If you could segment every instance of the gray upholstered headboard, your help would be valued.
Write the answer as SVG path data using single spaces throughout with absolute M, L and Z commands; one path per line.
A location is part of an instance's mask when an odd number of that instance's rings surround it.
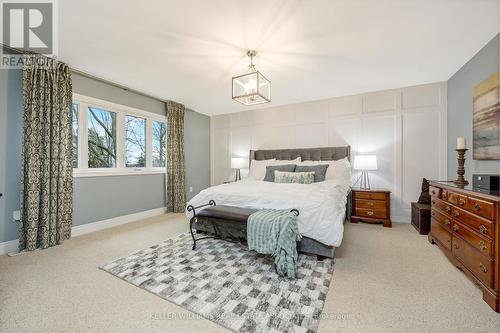
M 350 146 L 342 146 L 340 147 L 331 147 L 311 148 L 289 149 L 260 150 L 250 150 L 250 162 L 253 160 L 263 160 L 275 158 L 281 160 L 292 160 L 301 157 L 303 161 L 310 160 L 316 161 L 323 160 L 338 160 L 347 157 L 350 162 Z

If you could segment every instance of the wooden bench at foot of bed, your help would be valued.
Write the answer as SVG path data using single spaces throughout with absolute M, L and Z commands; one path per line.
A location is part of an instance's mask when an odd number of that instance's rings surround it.
M 203 239 L 212 238 L 220 238 L 224 239 L 228 238 L 242 242 L 246 241 L 247 224 L 249 216 L 259 210 L 257 209 L 245 208 L 223 205 L 217 205 L 213 199 L 208 204 L 195 207 L 191 205 L 187 207 L 188 212 L 192 212 L 193 216 L 190 220 L 190 232 L 193 239 L 193 250 L 196 250 L 196 242 Z M 317 255 L 318 259 L 321 260 L 334 257 L 334 247 L 328 246 L 312 239 L 304 236 L 297 244 L 297 252 Z M 208 234 L 205 236 L 196 238 L 193 229 Z M 296 209 L 290 210 L 298 216 L 300 212 Z M 205 208 L 202 210 L 198 209 Z

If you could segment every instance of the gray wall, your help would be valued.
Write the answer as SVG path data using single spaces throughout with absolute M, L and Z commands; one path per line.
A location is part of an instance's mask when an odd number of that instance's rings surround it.
M 189 110 L 185 114 L 185 131 L 184 135 L 185 143 L 186 182 L 186 194 L 188 201 L 200 191 L 210 186 L 210 119 L 208 116 Z M 191 186 L 192 192 L 190 190 Z
M 8 70 L 0 69 L 0 193 L 4 193 L 0 200 L 0 242 L 18 238 L 18 224 L 12 221 L 12 212 L 19 209 L 19 177 L 20 157 L 22 113 L 22 74 L 21 70 Z
M 497 35 L 456 73 L 448 81 L 447 94 L 448 111 L 447 115 L 448 163 L 448 180 L 456 179 L 457 160 L 456 145 L 456 138 L 460 136 L 466 137 L 469 150 L 467 151 L 465 168 L 466 170 L 466 179 L 471 180 L 471 175 L 481 173 L 492 173 L 496 174 L 500 173 L 500 161 L 476 161 L 472 160 L 472 137 L 473 133 L 472 116 L 473 105 L 472 96 L 474 86 L 488 78 L 493 74 L 500 70 L 500 35 Z
M 79 225 L 165 206 L 165 175 L 132 175 L 130 176 L 88 177 L 74 178 L 74 208 L 73 225 Z M 22 116 L 22 72 L 18 70 L 0 70 L 0 193 L 5 194 L 0 200 L 0 242 L 16 239 L 18 225 L 12 221 L 12 212 L 19 209 L 19 175 Z M 186 186 L 186 193 L 189 199 L 210 184 L 209 156 L 210 148 L 210 117 L 186 109 L 185 122 Z M 73 73 L 73 92 L 93 97 L 159 114 L 166 114 L 163 102 Z M 188 191 L 191 186 L 193 191 Z

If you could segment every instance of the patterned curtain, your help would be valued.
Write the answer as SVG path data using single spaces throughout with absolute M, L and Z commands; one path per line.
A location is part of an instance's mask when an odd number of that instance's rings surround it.
M 184 105 L 171 101 L 166 101 L 167 119 L 167 166 L 166 189 L 166 202 L 167 212 L 184 212 L 186 203 L 185 184 L 185 171 L 184 148 L 184 117 L 185 109 Z
M 23 97 L 24 101 L 23 130 L 21 153 L 20 223 L 19 232 L 19 250 L 33 251 L 37 248 L 45 248 L 59 244 L 71 236 L 73 183 L 72 174 L 72 89 L 71 72 L 67 65 L 40 55 L 30 55 L 25 57 L 23 76 Z

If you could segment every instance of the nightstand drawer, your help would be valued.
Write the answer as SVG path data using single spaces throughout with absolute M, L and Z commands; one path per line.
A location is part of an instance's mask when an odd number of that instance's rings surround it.
M 354 191 L 354 198 L 357 199 L 380 200 L 386 200 L 386 193 L 376 192 L 360 192 L 356 191 L 355 193 Z
M 381 218 L 383 219 L 387 218 L 387 212 L 385 208 L 378 208 L 374 209 L 366 208 L 356 208 L 355 210 L 355 214 L 356 216 L 374 218 Z
M 386 201 L 374 200 L 356 199 L 355 202 L 356 207 L 363 208 L 374 209 L 381 208 L 385 209 L 386 207 Z

